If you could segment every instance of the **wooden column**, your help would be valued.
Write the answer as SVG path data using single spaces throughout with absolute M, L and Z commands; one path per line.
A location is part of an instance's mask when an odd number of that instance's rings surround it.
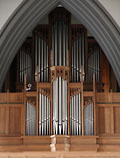
M 51 131 L 51 135 L 53 135 L 53 81 L 52 81 L 52 75 L 50 71 L 50 82 L 51 82 L 51 87 L 50 87 L 50 107 L 52 107 L 50 109 L 51 120 L 50 120 L 50 128 L 52 128 L 50 130 Z M 51 49 L 51 52 L 50 52 L 50 67 L 52 67 L 53 66 L 53 53 Z M 50 70 L 51 71 L 51 70 Z
M 110 73 L 111 71 L 110 79 L 111 77 L 110 83 L 110 87 L 112 90 L 112 92 L 116 92 L 117 90 L 117 81 L 114 73 L 112 69 L 112 67 Z
M 23 123 L 24 125 L 23 132 L 24 130 L 23 134 L 25 137 L 26 133 L 26 74 L 24 74 L 24 122 Z
M 109 74 L 110 76 L 109 71 L 110 71 L 109 68 L 109 63 L 106 57 L 103 52 L 101 52 L 101 56 L 102 60 L 100 61 L 102 61 L 101 66 L 101 71 L 102 69 L 101 75 L 101 79 L 104 84 L 104 92 L 109 92 L 109 87 L 110 83 Z
M 69 87 L 70 79 L 70 62 L 69 58 L 70 60 L 69 55 L 69 51 L 67 51 L 67 67 L 69 68 L 68 81 L 67 80 L 68 84 L 68 99 L 67 97 L 68 101 L 68 115 L 67 113 L 68 117 L 68 135 L 70 135 L 70 85 Z
M 36 90 L 37 90 L 36 103 L 36 134 L 38 137 L 39 133 L 38 129 L 39 125 L 39 100 L 38 102 L 39 96 L 38 98 L 39 92 L 38 86 L 39 82 L 39 70 L 37 65 L 37 80 L 36 87 L 37 85 Z
M 96 135 L 96 92 L 95 79 L 95 72 L 93 75 L 93 95 L 94 109 L 94 135 Z
M 82 127 L 82 136 L 84 136 L 84 101 L 83 88 L 83 65 L 81 68 L 81 108 L 82 112 L 81 113 Z

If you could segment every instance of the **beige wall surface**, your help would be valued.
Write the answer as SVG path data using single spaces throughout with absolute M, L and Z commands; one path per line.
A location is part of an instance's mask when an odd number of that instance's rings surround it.
M 0 0 L 0 30 L 10 16 L 15 10 L 23 0 Z
M 120 28 L 120 0 L 98 0 L 104 7 L 116 22 L 119 26 Z
M 7 20 L 10 16 L 15 10 L 23 0 L 0 0 L 0 29 L 1 29 Z M 120 0 L 98 0 L 104 7 L 114 19 L 120 27 Z

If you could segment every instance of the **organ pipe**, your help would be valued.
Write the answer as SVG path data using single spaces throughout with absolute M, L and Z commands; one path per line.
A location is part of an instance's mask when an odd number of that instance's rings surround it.
M 70 134 L 73 135 L 81 135 L 81 94 L 79 93 L 76 95 L 71 96 L 70 103 Z
M 57 77 L 56 80 L 53 81 L 53 134 L 67 134 L 67 81 L 66 81 L 61 77 Z
M 31 136 L 34 135 L 32 136 L 36 135 L 36 109 L 35 105 L 28 101 L 27 100 L 26 109 L 26 134 L 27 136 Z
M 31 81 L 32 71 L 32 64 L 31 55 L 31 51 L 28 45 L 27 47 L 25 44 L 20 48 L 19 55 L 19 82 L 22 83 L 24 82 L 24 74 L 26 74 L 27 82 L 29 83 Z
M 39 95 L 39 135 L 50 135 L 50 100 L 48 96 L 46 95 L 46 91 L 43 89 L 41 89 Z
M 93 101 L 89 101 L 87 105 L 85 105 L 84 110 L 84 134 L 87 135 L 93 135 L 94 133 L 94 129 L 93 124 L 94 120 L 93 122 L 94 117 L 93 119 L 94 115 L 93 117 Z
M 48 82 L 49 80 L 49 55 L 48 40 L 48 29 L 47 27 L 43 28 L 41 26 L 40 30 L 37 30 L 36 28 L 34 35 L 35 43 L 34 41 L 35 48 L 34 46 L 35 55 L 34 59 L 35 59 L 34 71 L 35 75 L 35 81 L 37 81 L 36 74 L 37 76 L 37 65 L 38 67 L 39 78 L 39 82 Z
M 53 24 L 52 27 L 52 43 L 53 59 L 53 66 L 66 66 L 67 62 L 66 53 L 68 49 L 68 25 L 67 25 L 62 21 L 55 21 L 57 22 Z
M 80 29 L 77 30 L 76 28 L 72 28 L 72 35 L 73 37 L 72 42 L 71 57 L 71 82 L 80 82 L 81 80 L 81 68 L 83 64 L 83 82 L 85 79 L 85 34 L 83 31 L 82 33 Z
M 92 81 L 92 77 L 94 72 L 95 73 L 95 77 L 97 82 L 100 82 L 100 49 L 98 48 L 96 49 L 92 49 L 90 56 L 88 58 L 88 77 L 89 81 L 93 82 Z

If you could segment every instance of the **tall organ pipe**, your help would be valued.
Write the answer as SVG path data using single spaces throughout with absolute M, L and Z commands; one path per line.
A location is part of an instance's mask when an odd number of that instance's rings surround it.
M 49 74 L 48 76 L 49 70 L 49 52 L 47 40 L 49 39 L 47 39 L 48 37 L 48 32 L 46 28 L 45 29 L 41 29 L 42 31 L 42 36 L 41 33 L 39 31 L 35 33 L 35 67 L 34 65 L 35 69 L 35 82 L 37 78 L 36 76 L 37 74 L 37 67 L 38 65 L 39 81 L 42 82 L 48 82 L 49 80 Z
M 81 105 L 80 92 L 79 94 L 72 96 L 71 95 L 70 104 L 70 134 L 73 135 L 81 135 Z
M 53 81 L 53 134 L 67 134 L 67 81 L 66 81 L 61 77 L 57 77 L 56 80 Z
M 94 72 L 95 73 L 96 81 L 99 82 L 100 80 L 100 55 L 99 48 L 95 49 L 97 50 L 92 50 L 92 54 L 89 56 L 88 61 L 88 77 L 89 81 L 93 82 L 92 81 L 92 77 Z
M 72 50 L 71 65 L 71 82 L 80 82 L 81 78 L 80 80 L 81 74 L 81 67 L 83 64 L 83 82 L 85 78 L 85 60 L 84 62 L 85 58 L 85 35 L 86 34 L 82 33 L 77 37 L 77 34 L 72 43 Z M 76 29 L 73 29 L 74 34 L 76 33 Z
M 52 27 L 52 43 L 53 59 L 53 66 L 66 66 L 67 62 L 66 54 L 68 49 L 68 25 L 67 25 L 62 21 L 55 21 L 57 22 L 53 24 Z
M 20 49 L 19 54 L 19 80 L 22 84 L 24 81 L 24 74 L 26 74 L 27 82 L 30 82 L 31 80 L 31 76 L 32 76 L 31 72 L 32 66 L 30 54 L 30 49 L 24 46 Z
M 47 96 L 44 94 L 42 94 L 45 90 L 42 89 L 40 93 L 39 94 L 39 135 L 50 135 L 50 101 L 48 97 L 49 96 Z

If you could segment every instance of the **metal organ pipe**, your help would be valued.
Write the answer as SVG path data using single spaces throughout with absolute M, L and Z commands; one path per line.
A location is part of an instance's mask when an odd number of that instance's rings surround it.
M 66 66 L 67 62 L 66 54 L 68 49 L 68 25 L 66 24 L 62 21 L 56 21 L 52 26 L 52 43 L 53 59 L 53 66 Z
M 38 81 L 36 80 L 37 78 L 36 79 L 37 72 L 37 65 L 38 67 L 39 78 L 39 82 L 48 82 L 49 80 L 49 74 L 48 76 L 49 70 L 49 57 L 48 42 L 47 44 L 48 38 L 48 29 L 46 28 L 41 28 L 40 31 L 42 32 L 37 31 L 35 34 L 35 66 L 34 64 L 35 70 L 34 69 L 35 73 L 35 81 Z
M 85 34 L 83 33 L 79 33 L 79 35 L 75 35 L 78 33 L 76 32 L 80 30 L 78 28 L 78 30 L 75 28 L 72 29 L 72 30 L 74 34 L 73 35 L 74 38 L 72 42 L 72 50 L 71 54 L 72 52 L 71 57 L 72 55 L 71 60 L 71 82 L 80 82 L 81 78 L 80 80 L 81 74 L 81 67 L 83 64 L 83 82 L 85 78 Z
M 79 94 L 72 96 L 71 95 L 70 104 L 70 134 L 73 135 L 81 135 L 81 102 L 80 95 L 81 97 L 80 92 Z
M 56 80 L 53 81 L 53 134 L 67 134 L 67 81 L 66 81 L 61 77 L 57 77 Z
M 92 102 L 88 103 L 89 104 L 85 106 L 84 111 L 84 134 L 87 135 L 93 135 L 94 134 L 93 129 L 93 102 L 91 101 Z
M 53 81 L 53 134 L 67 134 L 67 81 L 66 81 L 61 77 L 57 77 L 56 80 Z M 52 26 L 52 42 L 53 60 L 53 66 L 66 66 L 67 62 L 67 58 L 66 55 L 68 48 L 68 25 L 63 22 L 65 21 L 57 20 Z
M 91 53 L 93 53 L 89 56 L 88 61 L 88 77 L 89 81 L 93 82 L 92 81 L 93 73 L 95 73 L 95 77 L 97 82 L 101 81 L 100 80 L 100 49 L 98 48 L 94 49 L 93 48 Z
M 32 68 L 32 64 L 30 55 L 31 51 L 30 48 L 27 47 L 23 45 L 19 52 L 19 80 L 22 84 L 24 81 L 24 74 L 26 74 L 27 82 L 30 82 L 31 80 L 32 73 L 31 75 L 32 72 L 31 70 Z
M 47 95 L 45 94 L 47 93 L 46 90 L 42 89 L 41 88 L 39 95 L 39 135 L 50 135 L 50 101 Z
M 29 136 L 36 135 L 36 109 L 35 105 L 34 105 L 28 101 L 27 100 L 26 109 L 26 135 Z

